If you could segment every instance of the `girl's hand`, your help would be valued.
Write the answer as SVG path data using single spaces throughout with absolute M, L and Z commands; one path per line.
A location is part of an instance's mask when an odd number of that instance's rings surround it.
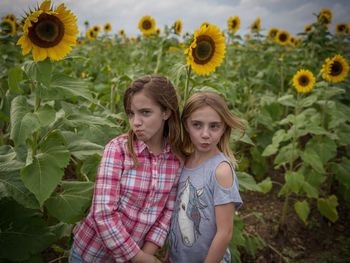
M 136 254 L 136 256 L 130 260 L 132 261 L 130 262 L 135 263 L 163 263 L 159 260 L 154 256 L 146 253 L 141 250 Z

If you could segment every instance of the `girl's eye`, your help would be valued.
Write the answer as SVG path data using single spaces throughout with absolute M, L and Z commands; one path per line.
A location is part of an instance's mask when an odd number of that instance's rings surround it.
M 210 128 L 216 130 L 221 128 L 220 124 L 214 124 L 210 125 Z
M 142 115 L 145 116 L 149 116 L 151 113 L 151 111 L 142 111 Z
M 128 112 L 127 115 L 129 119 L 133 117 L 134 115 L 134 113 L 132 112 Z
M 201 128 L 201 124 L 199 123 L 194 123 L 192 124 L 194 128 L 198 129 Z

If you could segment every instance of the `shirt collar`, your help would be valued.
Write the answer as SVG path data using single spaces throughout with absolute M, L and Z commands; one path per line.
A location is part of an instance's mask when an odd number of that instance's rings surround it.
M 141 154 L 146 148 L 149 152 L 148 147 L 143 141 L 136 139 L 134 143 L 134 150 L 137 155 L 140 154 Z M 165 153 L 169 153 L 171 150 L 170 144 L 169 144 L 167 139 L 164 140 L 164 145 L 162 153 L 165 154 Z

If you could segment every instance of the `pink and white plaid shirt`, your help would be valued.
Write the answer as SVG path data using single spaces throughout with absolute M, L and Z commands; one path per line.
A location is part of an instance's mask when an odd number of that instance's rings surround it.
M 135 170 L 132 159 L 127 153 L 127 135 L 125 134 L 110 141 L 106 146 L 100 164 L 96 180 L 93 199 L 89 214 L 74 229 L 74 248 L 86 262 L 127 262 L 137 254 L 142 247 L 145 241 L 149 241 L 161 247 L 166 239 L 176 196 L 177 183 L 181 169 L 181 163 L 170 150 L 170 145 L 166 144 L 162 153 L 158 155 L 151 154 L 144 142 L 136 140 L 134 149 L 140 164 Z

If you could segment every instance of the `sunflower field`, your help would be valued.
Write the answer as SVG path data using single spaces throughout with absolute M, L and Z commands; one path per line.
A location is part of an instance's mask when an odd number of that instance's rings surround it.
M 288 222 L 288 215 L 293 213 L 302 225 L 315 231 L 323 231 L 316 222 L 320 219 L 333 227 L 350 204 L 350 82 L 348 78 L 350 53 L 350 26 L 343 22 L 331 30 L 332 10 L 320 9 L 313 24 L 305 25 L 305 30 L 294 36 L 284 29 L 271 28 L 265 36 L 261 31 L 260 17 L 250 25 L 250 33 L 243 37 L 236 33 L 240 26 L 239 16 L 227 17 L 227 29 L 205 22 L 194 32 L 184 34 L 181 19 L 161 29 L 157 28 L 155 18 L 145 15 L 136 26 L 141 32 L 137 37 L 128 37 L 123 30 L 113 34 L 112 24 L 91 26 L 85 21 L 85 32 L 78 32 L 77 17 L 63 4 L 56 6 L 46 0 L 35 8 L 27 11 L 26 18 L 20 21 L 11 13 L 0 20 L 0 211 L 0 262 L 66 262 L 72 242 L 72 228 L 87 212 L 90 206 L 97 169 L 104 146 L 109 140 L 128 130 L 128 120 L 123 110 L 122 101 L 123 92 L 134 79 L 146 74 L 163 74 L 175 84 L 182 105 L 191 94 L 205 90 L 214 90 L 224 96 L 230 109 L 245 122 L 245 134 L 233 133 L 231 144 L 239 164 L 237 170 L 242 195 L 248 191 L 262 195 L 273 194 L 284 203 L 275 223 L 276 233 L 283 234 Z M 259 251 L 272 246 L 262 237 L 247 228 L 247 217 L 262 217 L 256 213 L 247 215 L 244 207 L 235 215 L 234 234 L 230 244 L 233 262 L 249 262 L 242 259 L 249 258 L 254 262 Z M 307 262 L 295 256 L 274 250 L 282 262 Z M 159 257 L 164 255 L 166 248 L 161 249 Z

